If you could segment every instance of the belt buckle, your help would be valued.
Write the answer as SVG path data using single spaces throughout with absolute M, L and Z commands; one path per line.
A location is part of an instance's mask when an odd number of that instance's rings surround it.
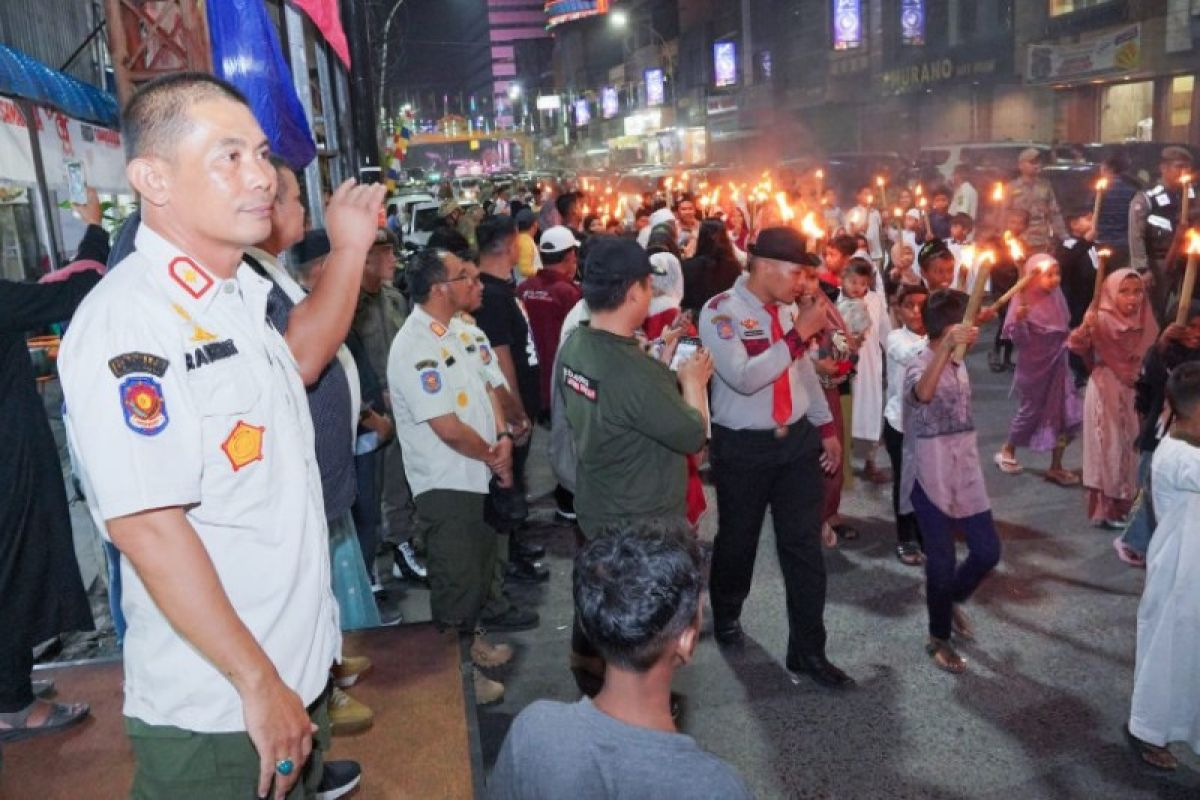
M 786 437 L 788 433 L 788 426 L 784 425 L 779 425 L 773 431 L 775 438 L 782 439 Z

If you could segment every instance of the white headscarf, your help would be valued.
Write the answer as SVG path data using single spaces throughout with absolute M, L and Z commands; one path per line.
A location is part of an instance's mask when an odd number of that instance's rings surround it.
M 684 281 L 680 261 L 672 254 L 668 252 L 659 252 L 650 256 L 649 260 L 658 270 L 665 273 L 661 275 L 657 274 L 652 274 L 652 284 L 654 295 L 668 297 L 676 301 L 676 305 L 683 300 L 684 288 Z

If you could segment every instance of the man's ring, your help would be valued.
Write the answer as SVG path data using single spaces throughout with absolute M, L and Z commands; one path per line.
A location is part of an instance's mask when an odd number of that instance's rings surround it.
M 277 772 L 283 776 L 288 776 L 294 771 L 294 762 L 290 759 L 284 759 L 277 762 L 275 766 Z

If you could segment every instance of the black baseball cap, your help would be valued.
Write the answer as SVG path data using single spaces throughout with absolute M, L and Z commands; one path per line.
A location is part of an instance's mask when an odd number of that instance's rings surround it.
M 640 279 L 648 275 L 665 273 L 651 263 L 648 253 L 634 240 L 629 238 L 605 235 L 597 235 L 589 238 L 588 251 L 584 267 L 583 286 L 603 284 L 611 284 Z
M 328 255 L 331 250 L 330 241 L 325 229 L 311 229 L 306 232 L 303 239 L 291 248 L 291 255 L 292 263 L 299 267 Z
M 804 236 L 793 227 L 777 226 L 764 229 L 753 243 L 749 245 L 749 253 L 753 256 L 787 262 L 803 266 L 820 266 L 820 259 L 814 254 L 808 253 Z
M 916 258 L 921 269 L 924 269 L 928 263 L 937 258 L 948 256 L 953 257 L 953 253 L 943 239 L 939 238 L 933 238 L 925 242 L 921 247 Z

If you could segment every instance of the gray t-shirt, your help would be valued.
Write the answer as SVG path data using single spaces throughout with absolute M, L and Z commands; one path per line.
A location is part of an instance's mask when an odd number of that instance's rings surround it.
M 691 737 L 629 725 L 605 714 L 587 698 L 572 704 L 537 700 L 519 714 L 508 733 L 488 784 L 488 800 L 642 800 L 687 798 L 691 799 L 736 800 L 753 797 L 735 771 L 726 763 L 701 749 Z

